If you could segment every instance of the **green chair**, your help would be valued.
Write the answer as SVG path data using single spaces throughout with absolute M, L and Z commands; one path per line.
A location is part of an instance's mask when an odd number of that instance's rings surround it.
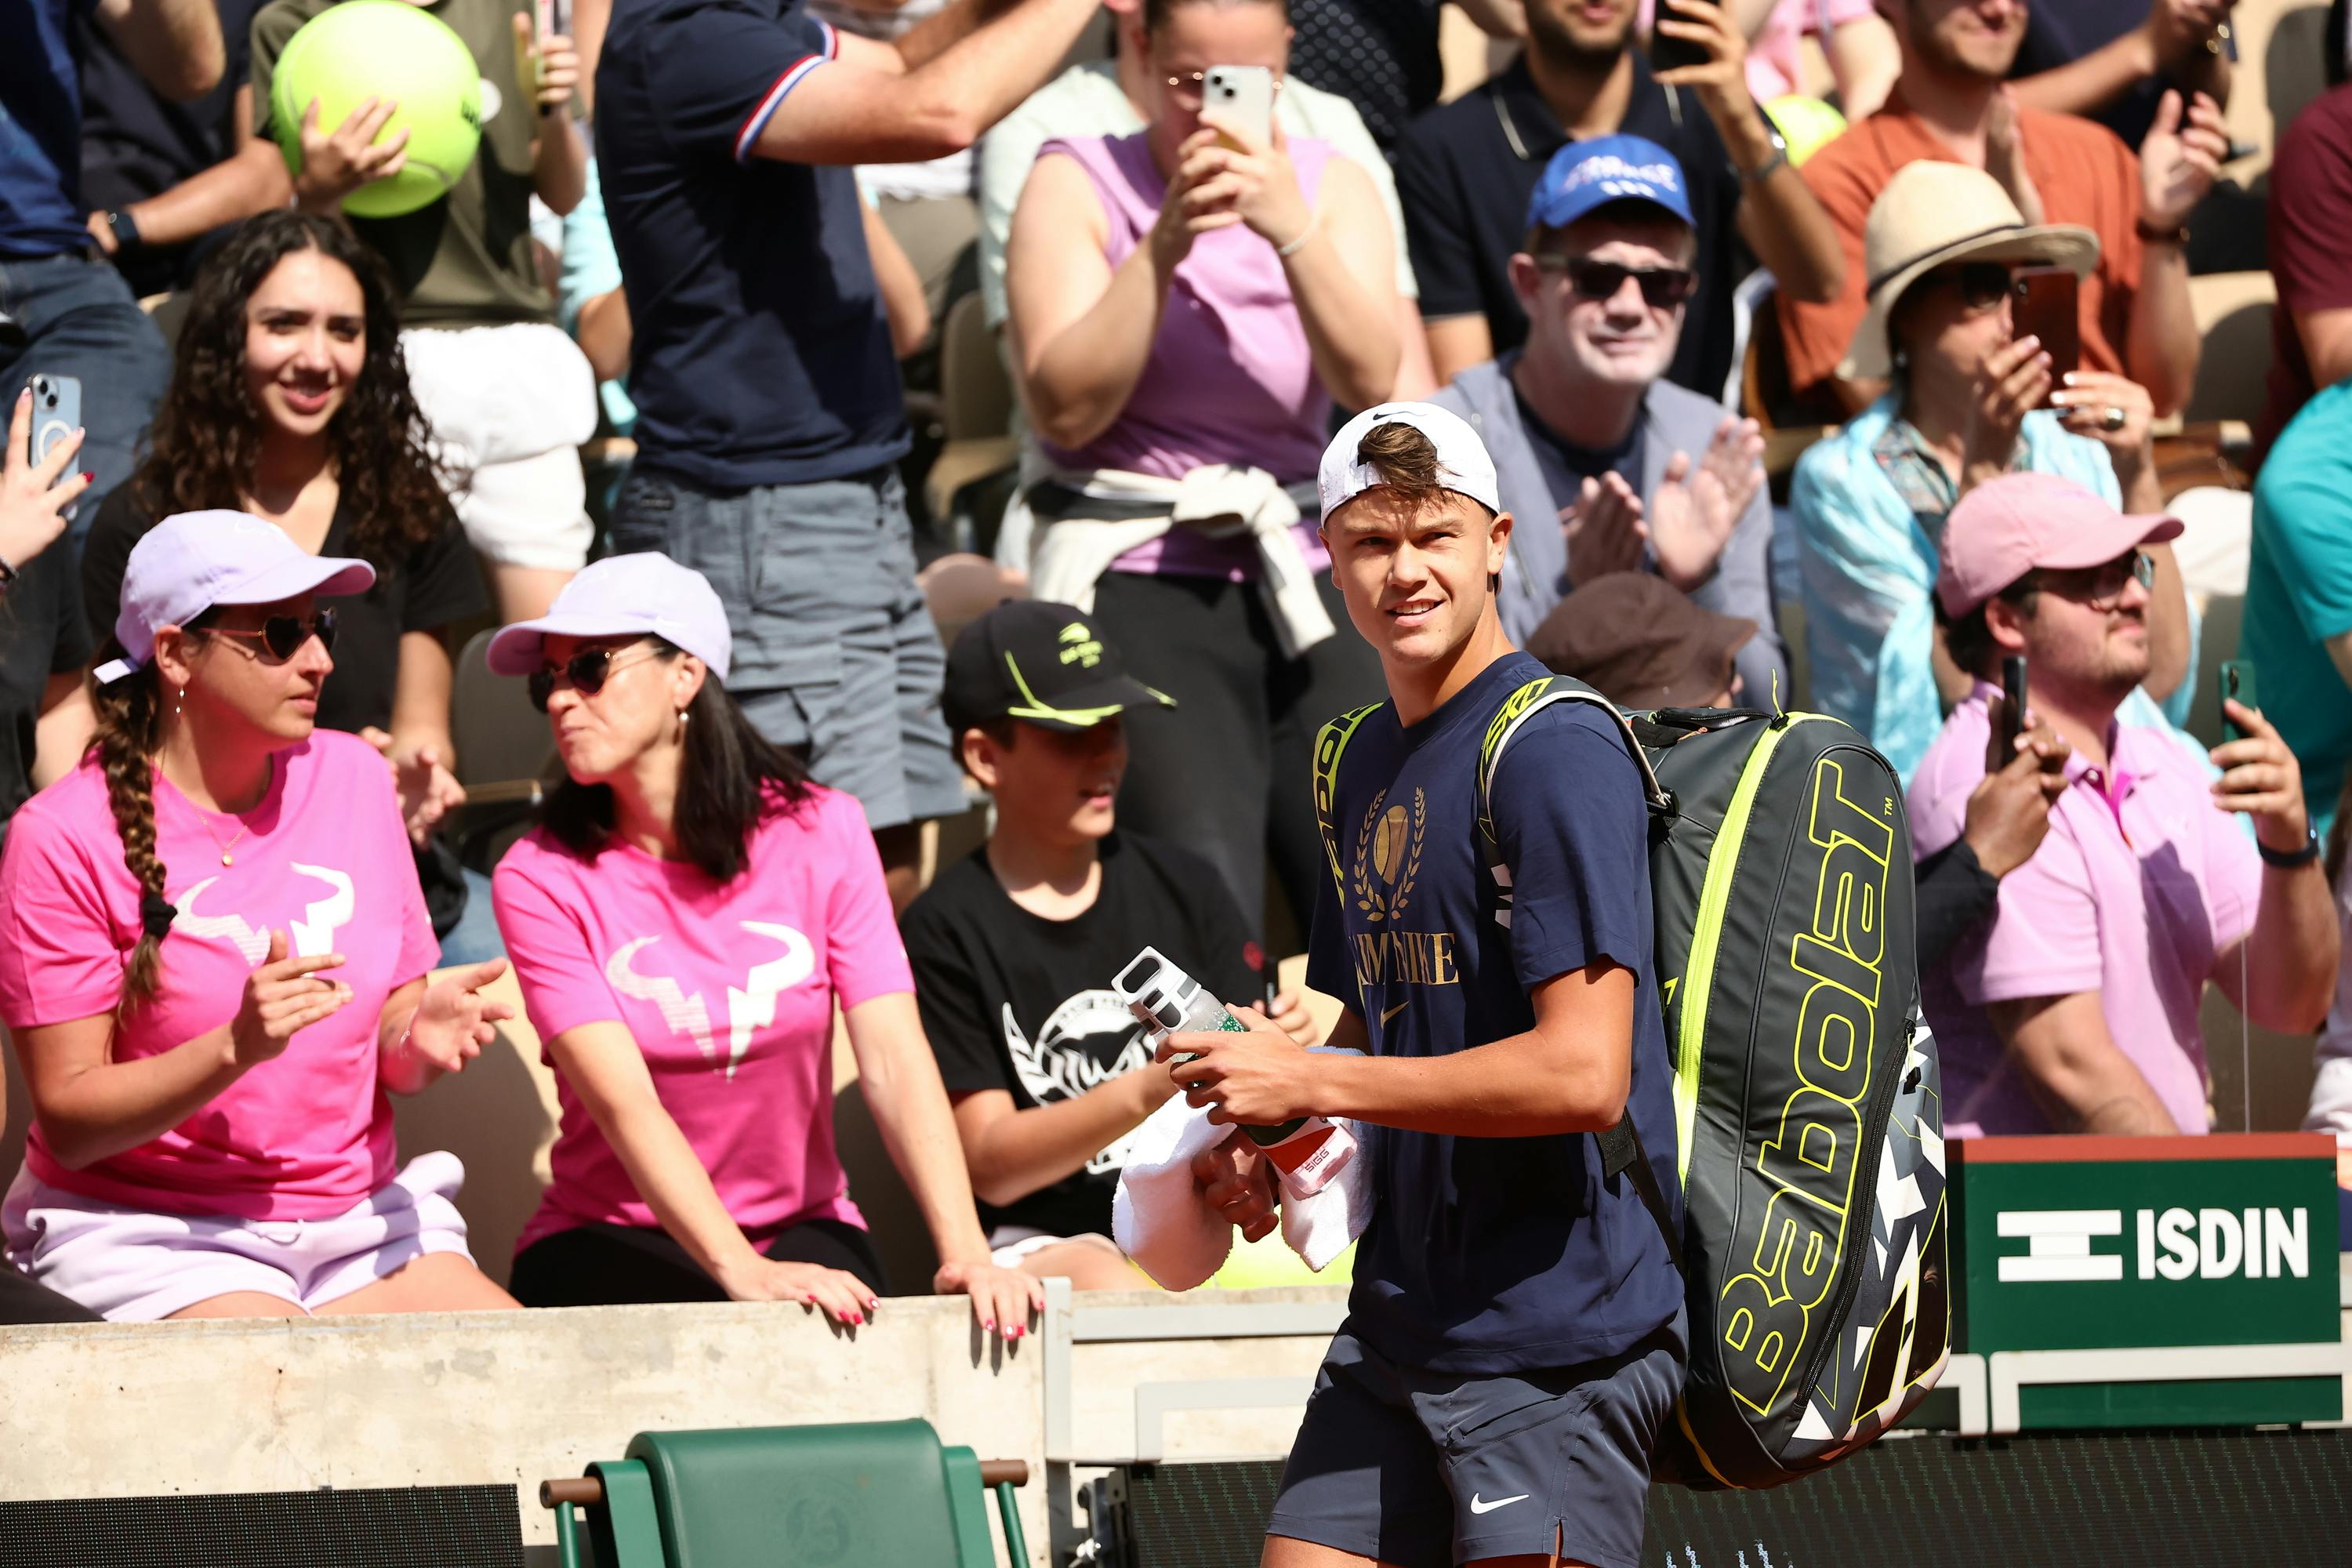
M 1024 1460 L 982 1461 L 967 1447 L 943 1446 L 927 1420 L 637 1434 L 622 1460 L 592 1463 L 582 1479 L 542 1481 L 541 1505 L 553 1510 L 562 1568 L 583 1568 L 578 1510 L 583 1510 L 597 1568 L 824 1568 L 888 1563 L 906 1568 L 994 1568 L 986 1515 L 986 1493 L 995 1491 L 1012 1568 L 1027 1568 L 1028 1557 L 1013 1490 L 1029 1479 Z

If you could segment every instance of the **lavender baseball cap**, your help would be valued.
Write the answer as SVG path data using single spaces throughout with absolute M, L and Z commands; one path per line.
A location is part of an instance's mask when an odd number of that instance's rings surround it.
M 307 593 L 326 596 L 362 594 L 375 583 L 375 570 L 362 560 L 313 555 L 303 551 L 278 525 L 239 510 L 214 510 L 175 514 L 164 519 L 134 545 L 126 562 L 114 631 L 124 655 L 96 668 L 95 681 L 105 685 L 136 671 L 152 659 L 156 632 L 164 626 L 185 626 L 215 605 L 269 605 Z
M 656 552 L 608 557 L 588 565 L 572 578 L 543 617 L 505 626 L 491 641 L 486 656 L 490 671 L 504 676 L 525 676 L 543 667 L 543 639 L 550 635 L 591 637 L 654 635 L 698 658 L 722 683 L 728 676 L 731 655 L 731 636 L 724 605 L 705 577 Z

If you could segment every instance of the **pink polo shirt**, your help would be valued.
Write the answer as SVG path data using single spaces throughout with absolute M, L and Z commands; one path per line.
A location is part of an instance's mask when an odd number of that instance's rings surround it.
M 2074 757 L 2046 837 L 2032 859 L 2001 880 L 1997 910 L 1981 932 L 1959 942 L 1942 972 L 1922 974 L 1923 1007 L 1939 1044 L 1948 1136 L 2055 1131 L 2011 1065 L 1983 1008 L 1987 1003 L 2097 991 L 2108 1029 L 2185 1132 L 2207 1132 L 2206 1056 L 2200 1026 L 2200 997 L 2219 954 L 2252 929 L 2263 872 L 2253 841 L 2210 799 L 2210 776 L 2177 742 L 2152 729 L 2119 724 L 2110 733 L 2111 765 L 2103 771 Z M 1983 777 L 1992 685 L 1982 683 L 1951 715 L 1924 757 L 1906 797 L 1916 855 L 1924 858 L 1961 836 L 1969 795 Z
M 509 849 L 493 877 L 495 909 L 532 1024 L 544 1041 L 590 1023 L 621 1024 L 645 1058 L 657 1097 L 703 1163 L 731 1218 L 757 1239 L 803 1219 L 824 1217 L 863 1226 L 835 1149 L 832 1049 L 833 1009 L 914 988 L 873 838 L 856 798 L 814 785 L 798 808 L 773 810 L 754 831 L 741 873 L 721 885 L 690 864 L 659 859 L 620 843 L 583 859 L 537 830 Z M 558 1074 L 561 1129 L 551 1155 L 551 1183 L 517 1247 L 588 1222 L 655 1228 L 659 1223 L 571 1084 Z

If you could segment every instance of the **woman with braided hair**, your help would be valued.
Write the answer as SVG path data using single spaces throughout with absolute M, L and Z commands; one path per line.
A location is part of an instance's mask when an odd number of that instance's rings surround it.
M 426 986 L 436 949 L 391 777 L 372 746 L 314 722 L 338 624 L 331 598 L 365 593 L 375 575 L 363 560 L 309 554 L 272 522 L 238 511 L 167 517 L 130 552 L 113 641 L 94 674 L 98 740 L 79 767 L 19 809 L 0 856 L 0 1016 L 13 1037 L 36 1114 L 23 1169 L 0 1209 L 10 1259 L 20 1271 L 110 1320 L 509 1307 L 514 1303 L 472 1264 L 453 1198 L 463 1172 L 446 1152 L 396 1168 L 388 1092 L 414 1093 L 476 1055 L 509 1011 L 478 995 L 506 967 L 496 959 Z

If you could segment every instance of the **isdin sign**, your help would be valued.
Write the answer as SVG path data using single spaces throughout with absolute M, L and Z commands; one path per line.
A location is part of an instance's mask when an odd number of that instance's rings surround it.
M 2007 1352 L 2334 1345 L 2341 1341 L 2334 1140 L 2313 1134 L 2258 1134 L 2152 1139 L 2084 1137 L 1993 1138 L 1956 1142 L 1955 1187 L 1963 1281 L 1956 1323 L 1958 1348 L 1981 1357 Z M 2026 1389 L 2021 1411 L 2028 1426 L 2341 1419 L 2343 1381 L 2337 1368 L 2313 1366 L 2308 1376 L 2267 1363 L 2262 1377 L 2181 1380 L 2162 1374 L 2154 1357 L 2147 1376 L 2107 1384 Z

